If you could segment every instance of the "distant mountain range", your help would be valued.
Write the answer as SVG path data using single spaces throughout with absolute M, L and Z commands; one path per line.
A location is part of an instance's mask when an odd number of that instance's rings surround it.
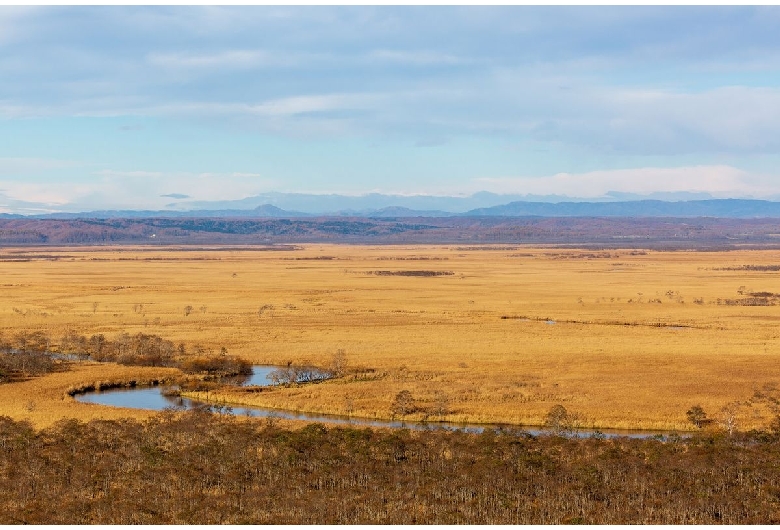
M 356 197 L 337 195 L 269 194 L 233 201 L 175 203 L 165 210 L 118 210 L 44 214 L 25 216 L 13 214 L 0 214 L 0 218 L 67 219 L 90 218 L 102 219 L 121 218 L 153 218 L 157 217 L 180 218 L 214 217 L 233 218 L 296 218 L 321 217 L 407 218 L 422 217 L 440 218 L 453 217 L 670 217 L 684 218 L 703 217 L 728 218 L 780 218 L 780 201 L 743 199 L 658 200 L 654 199 L 585 201 L 550 201 L 555 197 L 545 196 L 543 200 L 516 200 L 502 203 L 497 202 L 515 197 L 482 192 L 468 197 L 404 196 L 374 194 Z M 277 204 L 268 202 L 256 204 L 260 200 L 274 199 Z
M 561 202 L 566 197 L 546 196 L 503 195 L 486 192 L 479 192 L 467 197 L 420 195 L 395 195 L 374 193 L 356 196 L 333 194 L 310 194 L 273 192 L 231 201 L 181 201 L 168 204 L 167 208 L 174 210 L 249 210 L 268 205 L 288 211 L 306 212 L 315 215 L 351 215 L 364 216 L 388 208 L 402 208 L 417 211 L 425 211 L 455 213 L 463 213 L 473 209 L 490 207 L 508 203 L 513 201 L 530 200 L 544 202 Z
M 492 216 L 515 217 L 533 216 L 548 217 L 706 217 L 741 218 L 780 217 L 780 202 L 757 200 L 735 199 L 710 199 L 706 200 L 680 201 L 675 202 L 655 200 L 648 200 L 594 203 L 590 202 L 564 202 L 560 203 L 514 202 L 504 205 L 471 210 L 465 215 L 472 216 Z

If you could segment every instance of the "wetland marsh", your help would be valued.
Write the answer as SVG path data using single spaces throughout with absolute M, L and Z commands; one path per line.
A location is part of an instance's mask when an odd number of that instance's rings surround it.
M 65 249 L 5 249 L 0 261 L 0 333 L 10 338 L 19 330 L 44 330 L 55 341 L 69 332 L 84 334 L 154 333 L 194 351 L 218 355 L 221 349 L 256 364 L 330 366 L 339 351 L 347 368 L 344 377 L 313 385 L 288 385 L 271 392 L 251 393 L 228 389 L 223 397 L 210 392 L 209 399 L 317 414 L 346 415 L 374 419 L 391 419 L 393 399 L 402 391 L 408 391 L 416 404 L 403 415 L 407 421 L 431 419 L 461 423 L 540 425 L 551 408 L 558 404 L 581 415 L 590 429 L 690 430 L 686 410 L 698 404 L 712 416 L 729 407 L 737 411 L 741 428 L 766 426 L 774 417 L 780 379 L 780 365 L 777 361 L 780 281 L 774 268 L 780 261 L 779 250 L 705 252 L 624 250 L 589 251 L 564 249 L 513 247 L 308 245 L 294 250 L 211 249 L 74 247 Z M 68 408 L 38 396 L 33 412 L 4 401 L 0 413 L 49 424 L 49 408 L 67 416 Z M 21 385 L 51 384 L 57 374 Z M 72 402 L 73 417 L 85 417 L 80 404 Z M 189 398 L 206 399 L 195 390 Z M 5 384 L 1 393 L 14 392 Z

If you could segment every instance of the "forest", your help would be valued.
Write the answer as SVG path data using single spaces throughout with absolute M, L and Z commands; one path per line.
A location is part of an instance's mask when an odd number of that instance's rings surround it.
M 144 422 L 132 420 L 64 420 L 37 432 L 29 423 L 0 416 L 0 524 L 288 524 L 416 524 L 515 524 L 566 523 L 744 524 L 780 522 L 780 448 L 778 431 L 733 434 L 706 432 L 689 437 L 645 438 L 572 438 L 552 435 L 536 436 L 510 429 L 473 434 L 462 432 L 329 428 L 317 423 L 293 430 L 279 428 L 273 419 L 258 421 L 203 411 L 175 412 L 170 409 Z
M 150 245 L 273 245 L 277 248 L 301 243 L 434 244 L 542 244 L 575 245 L 579 248 L 644 248 L 673 249 L 777 248 L 777 221 L 773 218 L 750 218 L 746 219 L 703 217 L 694 218 L 656 217 L 540 217 L 527 215 L 512 217 L 485 216 L 373 218 L 369 217 L 243 218 L 176 217 L 47 219 L 25 218 L 0 218 L 0 244 L 17 246 Z M 14 259 L 14 256 L 0 256 L 0 259 Z

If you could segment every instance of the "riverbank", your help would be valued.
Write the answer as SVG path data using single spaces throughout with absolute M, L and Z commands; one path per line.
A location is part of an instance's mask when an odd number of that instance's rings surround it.
M 7 416 L 17 421 L 26 420 L 37 428 L 45 428 L 61 420 L 70 419 L 85 421 L 96 419 L 109 419 L 130 418 L 142 420 L 153 416 L 156 412 L 137 409 L 114 408 L 83 404 L 76 401 L 69 394 L 79 388 L 99 387 L 106 388 L 127 385 L 134 381 L 139 386 L 172 379 L 182 374 L 179 370 L 168 368 L 125 366 L 108 363 L 78 362 L 70 364 L 68 370 L 26 380 L 0 385 L 0 416 Z
M 311 415 L 326 415 L 334 417 L 383 422 L 398 421 L 433 424 L 438 422 L 479 425 L 511 425 L 540 428 L 544 427 L 549 410 L 540 410 L 536 413 L 518 413 L 516 409 L 506 414 L 485 412 L 457 402 L 419 402 L 414 409 L 404 414 L 394 413 L 395 394 L 388 392 L 383 403 L 375 406 L 375 401 L 357 399 L 335 400 L 319 400 L 318 395 L 333 393 L 361 396 L 371 395 L 360 391 L 366 382 L 347 378 L 311 384 L 247 387 L 227 385 L 205 391 L 193 391 L 181 392 L 182 397 L 217 405 L 237 407 L 242 406 L 293 412 Z M 580 415 L 576 420 L 577 428 L 593 430 L 673 432 L 686 432 L 692 430 L 692 425 L 684 415 L 661 420 L 639 414 L 634 418 L 621 418 L 617 421 L 611 421 L 607 418 L 590 418 Z M 333 391 L 327 387 L 337 387 Z

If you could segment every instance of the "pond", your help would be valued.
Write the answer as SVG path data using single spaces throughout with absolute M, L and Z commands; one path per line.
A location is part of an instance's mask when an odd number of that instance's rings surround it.
M 431 429 L 444 429 L 478 433 L 488 429 L 520 430 L 534 435 L 549 433 L 549 431 L 538 427 L 526 427 L 514 425 L 453 423 L 449 422 L 427 422 L 373 419 L 325 414 L 307 413 L 295 411 L 237 405 L 228 406 L 195 400 L 183 397 L 164 395 L 164 387 L 149 387 L 120 388 L 76 395 L 75 399 L 80 402 L 119 407 L 160 411 L 171 408 L 184 410 L 205 409 L 215 412 L 251 417 L 302 420 L 359 427 L 405 428 L 418 430 Z M 664 437 L 675 433 L 661 431 L 601 430 L 581 429 L 573 435 L 580 437 L 596 436 L 615 437 L 621 436 L 646 438 L 651 437 Z M 270 386 L 272 382 L 266 377 L 270 372 L 279 368 L 274 366 L 253 366 L 253 375 L 240 378 L 231 378 L 231 383 L 246 386 Z

